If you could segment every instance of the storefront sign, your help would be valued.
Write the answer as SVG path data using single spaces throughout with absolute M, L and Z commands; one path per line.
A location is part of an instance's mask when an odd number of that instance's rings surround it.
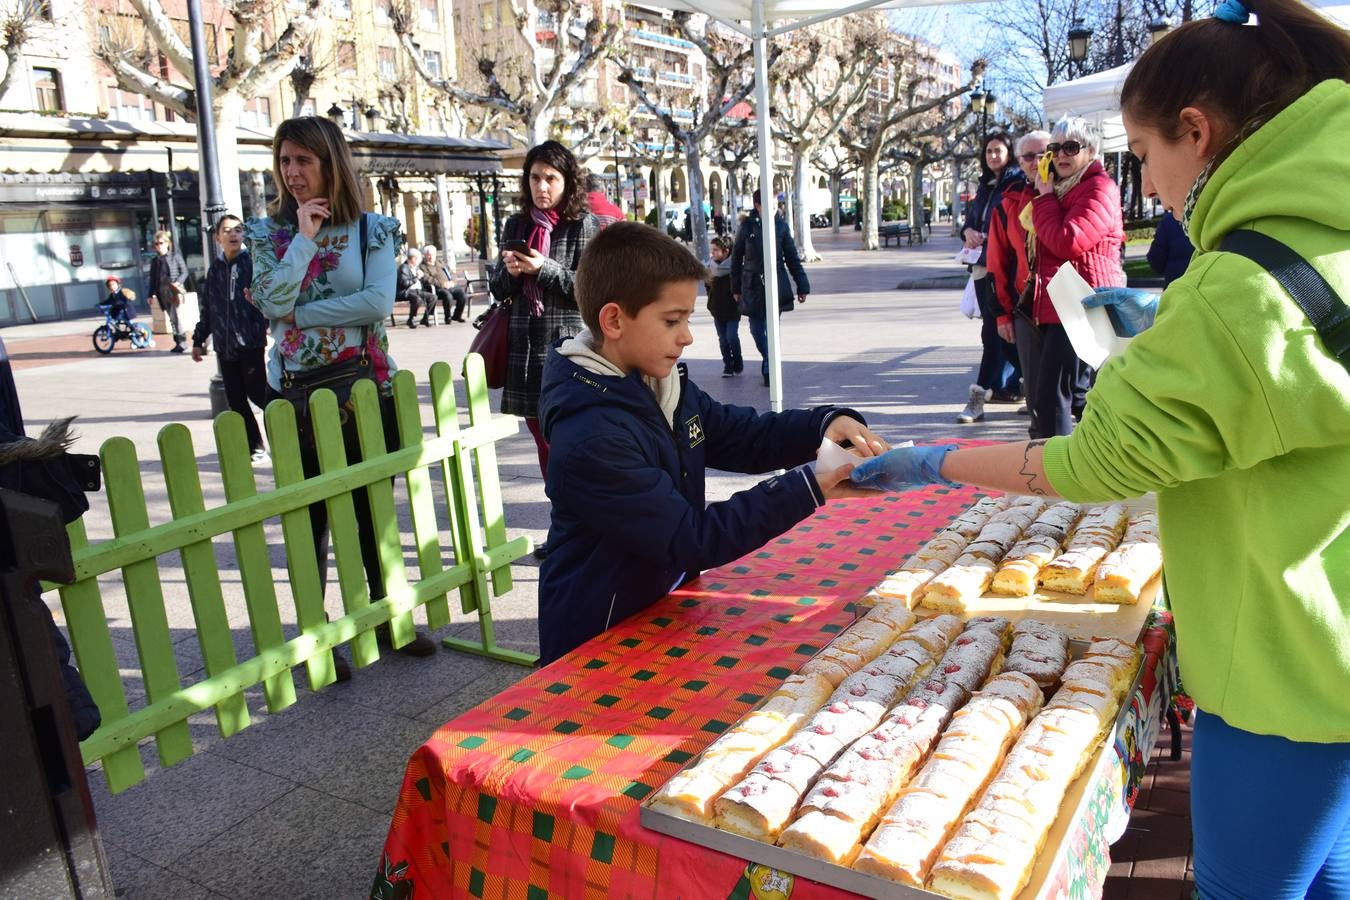
M 112 202 L 144 198 L 148 192 L 144 186 L 127 184 L 105 185 L 74 183 L 49 183 L 45 184 L 0 184 L 0 202 L 75 202 L 93 200 L 101 202 Z

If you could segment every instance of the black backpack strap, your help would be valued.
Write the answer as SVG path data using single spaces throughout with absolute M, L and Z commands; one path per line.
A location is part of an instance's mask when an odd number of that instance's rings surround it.
M 1252 230 L 1236 230 L 1226 235 L 1220 243 L 1220 250 L 1241 255 L 1261 265 L 1276 279 L 1310 320 L 1332 355 L 1350 371 L 1350 309 L 1320 273 L 1296 252 L 1276 239 Z
M 363 288 L 367 267 L 368 239 L 369 224 L 368 221 L 368 214 L 363 212 L 360 217 L 359 224 L 359 245 L 362 263 L 363 281 Z

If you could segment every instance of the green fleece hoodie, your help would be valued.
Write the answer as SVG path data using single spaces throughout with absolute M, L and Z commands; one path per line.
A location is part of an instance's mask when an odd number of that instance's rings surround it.
M 1166 288 L 1154 324 L 1101 369 L 1080 427 L 1069 437 L 1052 439 L 1045 448 L 1046 477 L 1060 494 L 1074 501 L 1102 501 L 1157 491 L 1168 596 L 1176 619 L 1182 679 L 1199 707 L 1246 731 L 1314 742 L 1350 742 L 1350 374 L 1329 352 L 1292 298 L 1255 262 L 1216 250 L 1223 236 L 1238 227 L 1261 231 L 1291 246 L 1317 268 L 1342 298 L 1350 299 L 1350 146 L 1350 84 L 1331 79 L 1314 88 L 1244 141 L 1213 173 L 1194 210 L 1190 232 L 1198 250 L 1185 275 Z

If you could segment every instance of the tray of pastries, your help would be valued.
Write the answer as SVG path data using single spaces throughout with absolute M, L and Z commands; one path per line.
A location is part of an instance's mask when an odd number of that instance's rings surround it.
M 943 896 L 997 900 L 1037 896 L 1046 856 L 1052 857 L 1077 812 L 1084 782 L 1115 727 L 1122 702 L 1137 681 L 1140 656 L 1135 644 L 1110 638 L 1075 646 L 1066 630 L 1035 620 L 976 615 L 967 621 L 946 612 L 920 619 L 903 602 L 883 599 L 642 804 L 644 826 L 762 864 L 870 897 Z
M 1162 558 L 1156 509 L 1149 499 L 1087 506 L 1028 497 L 991 496 L 980 499 L 919 548 L 913 555 L 866 594 L 863 603 L 900 602 L 922 615 L 947 613 L 960 616 L 995 615 L 1017 620 L 1026 616 L 1062 628 L 1078 641 L 1106 635 L 1133 642 L 1140 632 L 1161 583 Z

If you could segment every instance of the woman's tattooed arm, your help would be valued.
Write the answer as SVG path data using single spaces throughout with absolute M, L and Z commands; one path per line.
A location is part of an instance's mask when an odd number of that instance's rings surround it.
M 981 447 L 963 448 L 947 454 L 941 471 L 944 477 L 959 483 L 1002 491 L 1006 493 L 1054 497 L 1059 496 L 1046 477 L 1043 464 L 1044 440 L 1034 440 L 1029 442 L 1007 443 Z

